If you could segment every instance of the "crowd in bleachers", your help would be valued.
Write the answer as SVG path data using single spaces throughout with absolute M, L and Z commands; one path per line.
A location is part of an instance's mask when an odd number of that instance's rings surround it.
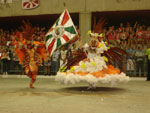
M 117 28 L 114 27 L 116 26 L 112 26 L 107 29 L 104 29 L 104 40 L 106 40 L 110 43 L 108 44 L 119 47 L 125 50 L 132 49 L 137 49 L 138 46 L 142 46 L 145 50 L 147 46 L 150 43 L 150 26 L 142 25 L 140 25 L 136 22 L 132 27 L 129 22 L 128 24 L 127 22 L 127 25 L 123 25 L 123 23 L 120 23 L 120 26 Z M 145 44 L 146 46 L 144 46 Z
M 21 29 L 13 29 L 7 30 L 0 28 L 0 42 L 1 46 L 8 46 L 9 42 L 15 40 L 16 38 L 16 32 Z M 46 31 L 47 31 L 45 27 L 43 27 L 35 26 L 34 29 L 35 27 L 33 36 L 34 40 L 40 41 L 44 41 Z
M 125 24 L 127 25 L 123 25 L 123 23 L 120 23 L 120 26 L 117 28 L 114 26 L 109 27 L 108 30 L 105 30 L 104 35 L 105 35 L 104 40 L 107 40 L 110 46 L 115 46 L 121 48 L 125 50 L 129 53 L 129 57 L 127 57 L 127 63 L 126 67 L 128 74 L 132 75 L 141 76 L 145 76 L 146 74 L 147 67 L 146 64 L 146 50 L 150 44 L 150 26 L 143 25 L 139 25 L 137 22 L 132 26 L 131 27 L 130 23 Z
M 109 28 L 104 28 L 103 33 L 103 37 L 101 40 L 107 41 L 109 46 L 112 47 L 118 47 L 127 51 L 130 55 L 130 57 L 127 57 L 127 63 L 126 67 L 127 67 L 128 74 L 135 75 L 133 74 L 137 75 L 139 74 L 139 70 L 141 70 L 140 74 L 141 76 L 145 76 L 146 71 L 145 49 L 146 51 L 147 47 L 150 43 L 150 26 L 142 25 L 141 25 L 136 22 L 133 26 L 129 23 L 125 23 L 125 24 L 122 23 L 121 22 L 119 27 L 113 26 L 107 27 Z M 16 33 L 18 29 L 13 29 L 7 30 L 0 28 L 0 58 L 2 54 L 2 53 L 6 53 L 5 57 L 1 58 L 0 63 L 0 73 L 5 73 L 5 74 L 9 73 L 13 73 L 16 72 L 20 74 L 23 74 L 23 70 L 20 65 L 18 59 L 14 54 L 14 48 L 15 47 L 11 46 L 10 42 L 16 40 Z M 44 41 L 45 39 L 45 35 L 47 31 L 46 27 L 43 27 L 35 26 L 35 31 L 33 35 L 35 41 Z M 51 59 L 47 58 L 50 59 L 46 62 L 42 64 L 45 65 L 38 71 L 40 72 L 41 70 L 42 74 L 50 74 L 50 70 L 54 71 L 50 68 L 51 63 Z M 2 59 L 7 59 L 7 64 L 3 62 L 2 63 Z M 2 66 L 3 67 L 7 68 L 3 70 Z M 135 64 L 140 64 L 138 65 Z M 45 68 L 46 70 L 43 69 Z M 137 69 L 137 73 L 136 71 Z
M 107 29 L 104 30 L 104 40 L 108 41 L 109 45 L 111 46 L 115 46 L 121 48 L 125 50 L 129 53 L 129 57 L 128 55 L 127 59 L 126 67 L 128 75 L 143 76 L 145 76 L 147 72 L 146 70 L 147 66 L 146 54 L 146 50 L 150 44 L 150 26 L 142 25 L 141 25 L 136 22 L 134 25 L 132 25 L 129 23 L 128 23 L 125 25 L 124 26 L 121 22 L 119 27 L 112 26 Z

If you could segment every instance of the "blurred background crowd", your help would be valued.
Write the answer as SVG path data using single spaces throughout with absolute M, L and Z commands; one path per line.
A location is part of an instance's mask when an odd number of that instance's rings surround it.
M 128 22 L 124 23 L 120 23 L 120 25 L 119 26 L 115 26 L 115 25 L 104 28 L 103 33 L 101 40 L 107 41 L 108 42 L 108 46 L 113 47 L 118 47 L 125 50 L 130 54 L 126 57 L 127 59 L 124 65 L 126 72 L 129 76 L 146 76 L 147 71 L 146 70 L 147 66 L 146 65 L 146 56 L 145 58 L 146 53 L 146 49 L 149 47 L 150 43 L 150 26 L 138 24 L 136 21 L 134 25 L 132 25 Z M 16 32 L 20 29 L 6 29 L 0 28 L 0 74 L 24 74 L 24 72 L 20 64 L 18 59 L 14 54 L 14 49 L 15 47 L 11 45 L 12 40 L 13 41 L 17 41 L 16 34 Z M 62 63 L 63 62 L 67 59 L 68 54 L 74 53 L 72 52 L 77 49 L 76 43 L 72 45 L 66 45 L 64 49 L 63 47 L 62 50 L 56 51 L 51 58 L 47 54 L 47 61 L 42 64 L 44 65 L 39 68 L 39 74 L 51 75 L 55 75 Z M 37 41 L 44 42 L 46 32 L 48 31 L 47 26 L 43 27 L 37 26 L 33 26 L 35 27 L 35 31 L 33 35 L 35 41 Z

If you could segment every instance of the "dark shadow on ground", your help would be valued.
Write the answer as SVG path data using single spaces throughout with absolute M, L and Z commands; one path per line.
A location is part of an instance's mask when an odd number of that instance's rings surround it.
M 113 87 L 96 87 L 96 89 L 88 89 L 88 87 L 84 86 L 82 87 L 73 87 L 63 88 L 58 91 L 61 92 L 75 94 L 85 94 L 83 95 L 90 94 L 96 94 L 94 93 L 99 94 L 108 94 L 112 93 L 110 94 L 115 93 L 122 93 L 126 92 L 126 89 Z
M 97 92 L 102 91 L 110 92 L 117 91 L 122 91 L 125 89 L 113 87 L 97 87 L 94 89 L 87 89 L 89 88 L 85 86 L 83 87 L 73 87 L 63 88 L 64 90 L 73 91 L 93 91 Z

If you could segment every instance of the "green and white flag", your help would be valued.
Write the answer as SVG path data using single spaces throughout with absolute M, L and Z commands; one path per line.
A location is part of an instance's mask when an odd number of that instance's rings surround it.
M 53 26 L 51 28 L 46 35 L 46 47 L 48 51 L 50 56 L 51 56 L 56 49 L 62 45 L 63 45 L 72 39 L 77 35 L 77 32 L 72 20 L 70 16 L 68 11 L 66 9 L 60 16 Z

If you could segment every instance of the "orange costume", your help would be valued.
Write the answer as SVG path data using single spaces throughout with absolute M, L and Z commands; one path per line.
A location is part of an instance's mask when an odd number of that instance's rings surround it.
M 25 27 L 21 28 L 23 29 L 23 32 L 22 33 L 18 32 L 16 36 L 20 40 L 16 42 L 15 41 L 11 43 L 14 45 L 16 45 L 15 51 L 15 55 L 17 55 L 19 60 L 19 62 L 25 70 L 26 75 L 31 78 L 30 87 L 31 88 L 35 88 L 33 87 L 33 83 L 34 83 L 36 79 L 36 75 L 38 71 L 38 67 L 42 65 L 42 59 L 46 60 L 46 57 L 45 52 L 46 54 L 45 48 L 45 44 L 40 42 L 34 41 L 33 41 L 32 37 L 34 30 L 31 26 L 31 25 L 24 22 L 25 26 Z

